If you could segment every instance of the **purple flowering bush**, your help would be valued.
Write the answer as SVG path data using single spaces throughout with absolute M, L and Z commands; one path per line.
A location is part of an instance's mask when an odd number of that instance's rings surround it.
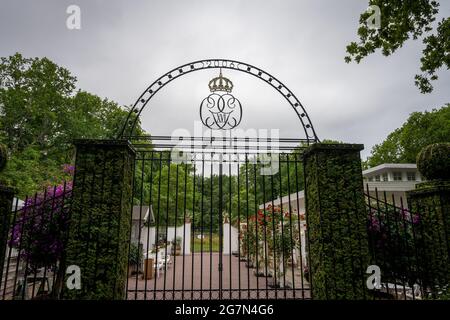
M 9 245 L 18 250 L 21 258 L 28 266 L 28 271 L 34 271 L 39 268 L 44 267 L 48 268 L 56 266 L 62 256 L 64 248 L 64 237 L 68 228 L 69 212 L 69 206 L 71 198 L 72 181 L 53 187 L 48 187 L 42 192 L 26 200 L 23 208 L 18 211 L 10 236 Z M 66 165 L 63 170 L 68 174 L 73 174 L 73 166 Z
M 417 250 L 419 243 L 417 236 L 420 219 L 420 215 L 411 213 L 407 210 L 392 206 L 388 206 L 378 210 L 372 209 L 369 213 L 368 224 L 369 246 L 370 252 L 374 263 L 381 267 L 383 281 L 398 282 L 407 283 L 411 285 L 417 282 L 418 277 L 417 262 Z

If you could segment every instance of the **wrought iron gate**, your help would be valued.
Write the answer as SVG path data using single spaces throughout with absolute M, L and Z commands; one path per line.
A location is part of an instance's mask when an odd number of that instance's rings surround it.
M 261 146 L 264 141 L 254 138 L 224 138 L 218 139 L 202 137 L 176 138 L 162 136 L 154 137 L 132 137 L 137 151 L 135 167 L 132 225 L 130 244 L 129 276 L 127 285 L 128 299 L 277 299 L 310 299 L 310 286 L 308 276 L 307 237 L 303 198 L 303 169 L 299 144 L 306 142 L 300 139 L 280 139 L 281 145 L 274 150 L 264 150 Z

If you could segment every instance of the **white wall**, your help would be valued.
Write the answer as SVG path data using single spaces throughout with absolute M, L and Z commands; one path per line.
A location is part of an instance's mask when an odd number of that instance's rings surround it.
M 178 228 L 172 227 L 167 227 L 167 238 L 168 242 L 172 242 L 178 237 L 182 237 L 182 245 L 183 243 L 183 236 L 185 237 L 184 244 L 184 251 L 182 247 L 182 254 L 191 255 L 190 247 L 191 249 L 191 223 L 185 223 L 187 224 L 177 227 Z M 141 243 L 143 244 L 144 252 L 152 250 L 153 245 L 155 244 L 156 227 L 143 227 L 141 231 Z M 166 230 L 164 226 L 161 226 L 159 231 L 165 231 Z M 147 239 L 149 243 L 147 248 Z
M 228 255 L 233 252 L 237 252 L 239 249 L 239 240 L 238 238 L 239 234 L 238 229 L 228 223 L 224 223 L 223 226 L 223 254 Z M 231 239 L 231 253 L 230 250 L 230 237 Z

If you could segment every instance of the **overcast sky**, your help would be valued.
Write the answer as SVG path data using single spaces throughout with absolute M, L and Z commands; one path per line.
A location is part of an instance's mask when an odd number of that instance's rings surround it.
M 194 0 L 130 1 L 0 0 L 0 56 L 7 56 L 19 52 L 28 57 L 47 57 L 70 70 L 78 78 L 78 88 L 115 101 L 123 105 L 131 105 L 148 85 L 167 71 L 182 64 L 205 58 L 223 58 L 239 60 L 257 66 L 279 78 L 296 95 L 306 108 L 320 139 L 333 139 L 366 145 L 362 156 L 367 156 L 372 146 L 382 141 L 389 133 L 402 124 L 413 111 L 431 110 L 449 102 L 450 75 L 443 70 L 432 94 L 422 95 L 414 85 L 414 75 L 419 72 L 419 61 L 423 47 L 421 42 L 409 42 L 393 56 L 385 58 L 378 53 L 367 58 L 360 64 L 346 64 L 344 60 L 346 44 L 357 39 L 356 33 L 360 13 L 367 8 L 367 0 L 277 1 L 246 0 L 200 1 Z M 194 120 L 199 120 L 199 104 L 209 93 L 207 82 L 217 74 L 218 70 L 205 70 L 184 76 L 164 87 L 148 105 L 142 116 L 143 127 L 153 134 L 169 134 L 176 128 L 192 129 Z M 242 128 L 278 128 L 282 137 L 305 137 L 300 122 L 286 100 L 267 84 L 244 73 L 224 70 L 224 74 L 235 83 L 233 92 L 243 105 Z M 76 3 L 81 9 L 81 30 L 66 29 L 66 7 Z M 450 15 L 449 1 L 441 1 L 440 15 Z

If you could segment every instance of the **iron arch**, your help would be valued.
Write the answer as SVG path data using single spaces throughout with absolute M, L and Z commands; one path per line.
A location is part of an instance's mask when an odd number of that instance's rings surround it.
M 289 103 L 297 115 L 303 127 L 308 143 L 313 142 L 319 142 L 318 138 L 312 123 L 304 107 L 292 91 L 287 88 L 281 81 L 269 73 L 257 67 L 240 61 L 225 59 L 204 59 L 185 64 L 171 70 L 160 77 L 151 84 L 139 97 L 131 109 L 121 130 L 118 138 L 127 138 L 131 137 L 140 115 L 153 96 L 166 85 L 172 81 L 186 74 L 196 71 L 207 69 L 216 69 L 220 68 L 234 70 L 244 72 L 262 80 L 270 85 L 282 95 Z M 133 120 L 131 116 L 134 113 L 138 115 Z

